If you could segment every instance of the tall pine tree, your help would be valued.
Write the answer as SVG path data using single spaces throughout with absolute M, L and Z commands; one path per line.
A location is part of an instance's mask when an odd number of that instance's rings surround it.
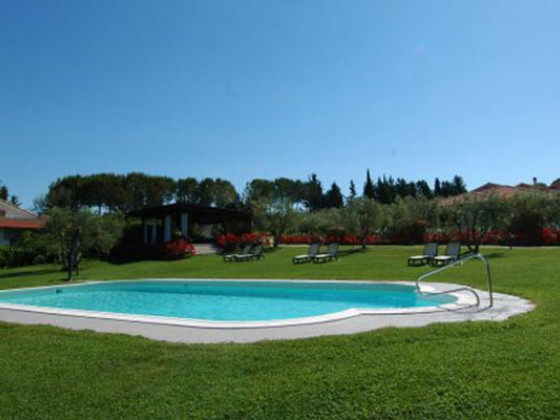
M 467 191 L 465 183 L 462 177 L 458 175 L 455 175 L 452 181 L 452 191 L 453 195 L 456 195 L 464 193 Z
M 316 174 L 312 173 L 309 177 L 304 189 L 305 191 L 305 197 L 304 202 L 309 211 L 313 211 L 320 210 L 324 205 L 323 187 Z
M 374 185 L 371 179 L 369 168 L 367 171 L 366 180 L 363 191 L 363 196 L 367 198 L 373 199 L 375 195 Z
M 10 200 L 11 204 L 16 205 L 14 206 L 19 206 L 21 205 L 21 201 L 19 199 L 16 195 L 11 195 Z
M 376 200 L 384 204 L 390 204 L 394 202 L 397 194 L 397 191 L 394 179 L 390 176 L 388 180 L 384 174 L 383 179 L 379 178 L 375 190 L 376 196 Z
M 7 187 L 4 185 L 3 184 L 0 188 L 0 199 L 7 201 L 9 197 L 9 193 Z
M 342 194 L 340 189 L 336 183 L 333 183 L 330 190 L 326 193 L 325 197 L 325 201 L 326 207 L 331 208 L 339 208 L 343 206 L 344 202 Z
M 424 196 L 424 197 L 429 199 L 433 198 L 433 193 L 427 182 L 424 180 L 418 180 L 416 184 L 417 194 Z

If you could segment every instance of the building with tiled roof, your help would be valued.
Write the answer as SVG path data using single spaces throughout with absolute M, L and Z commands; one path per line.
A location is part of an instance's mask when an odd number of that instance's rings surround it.
M 560 178 L 551 183 L 551 184 L 549 188 L 552 190 L 559 191 L 560 193 Z
M 23 209 L 9 202 L 0 199 L 0 246 L 11 246 L 19 238 L 24 231 L 29 230 L 39 230 L 44 228 L 45 219 L 32 212 Z
M 487 183 L 467 193 L 442 199 L 442 205 L 449 205 L 457 202 L 461 202 L 469 197 L 483 199 L 492 196 L 496 196 L 505 199 L 511 198 L 520 193 L 538 193 L 549 194 L 560 193 L 560 179 L 553 182 L 550 186 L 546 186 L 546 184 L 538 183 L 536 178 L 533 178 L 533 184 L 524 183 L 520 183 L 515 186 L 505 185 L 493 183 Z

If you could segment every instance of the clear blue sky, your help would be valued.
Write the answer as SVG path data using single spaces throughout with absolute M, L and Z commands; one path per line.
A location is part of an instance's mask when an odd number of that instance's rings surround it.
M 57 1 L 0 1 L 0 179 L 29 206 L 59 175 L 139 171 L 176 177 L 222 177 L 230 180 L 241 190 L 250 178 L 305 177 L 315 171 L 326 186 L 336 180 L 346 194 L 352 178 L 361 190 L 367 167 L 374 177 L 384 174 L 413 179 L 449 178 L 460 173 L 471 189 L 487 181 L 502 183 L 529 182 L 534 175 L 547 184 L 560 176 L 560 1 L 424 0 L 347 1 L 313 0 L 245 0 L 155 1 L 133 0 Z

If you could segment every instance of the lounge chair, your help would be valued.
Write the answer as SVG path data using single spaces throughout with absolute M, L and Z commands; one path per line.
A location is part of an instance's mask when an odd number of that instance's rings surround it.
M 438 242 L 430 242 L 425 244 L 424 249 L 422 255 L 418 255 L 412 256 L 408 258 L 408 266 L 422 266 L 430 263 L 434 257 L 436 257 L 438 253 Z
M 316 263 L 331 261 L 333 259 L 338 260 L 338 252 L 339 244 L 337 243 L 332 243 L 328 245 L 327 253 L 323 254 L 318 254 L 313 257 L 313 262 Z
M 460 254 L 460 246 L 461 248 L 460 242 L 454 241 L 456 242 L 449 242 L 446 247 L 445 255 L 440 256 L 436 256 L 432 258 L 432 266 L 442 266 L 450 263 L 451 262 L 455 261 L 459 258 Z
M 262 244 L 258 244 L 260 245 L 255 246 L 251 252 L 250 253 L 250 260 L 259 260 L 262 258 L 264 258 L 264 253 L 263 255 L 264 249 L 264 248 Z
M 243 254 L 236 254 L 234 260 L 237 262 L 245 261 L 249 261 L 262 258 L 264 249 L 263 245 L 259 244 L 260 245 L 255 245 L 251 247 L 249 251 Z
M 297 255 L 292 258 L 292 261 L 294 264 L 305 263 L 312 261 L 315 256 L 319 253 L 320 248 L 320 244 L 318 243 L 312 243 L 309 247 L 307 254 L 301 255 Z
M 226 255 L 223 257 L 223 261 L 226 262 L 230 262 L 237 261 L 237 257 L 243 256 L 249 254 L 250 251 L 252 246 L 247 244 L 239 254 L 232 254 Z

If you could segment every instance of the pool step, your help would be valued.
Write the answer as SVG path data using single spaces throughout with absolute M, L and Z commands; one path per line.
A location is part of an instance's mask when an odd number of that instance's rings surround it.
M 214 244 L 208 243 L 202 243 L 200 244 L 194 244 L 195 250 L 196 250 L 196 254 L 194 255 L 202 255 L 217 254 L 222 252 L 222 249 L 218 246 Z

